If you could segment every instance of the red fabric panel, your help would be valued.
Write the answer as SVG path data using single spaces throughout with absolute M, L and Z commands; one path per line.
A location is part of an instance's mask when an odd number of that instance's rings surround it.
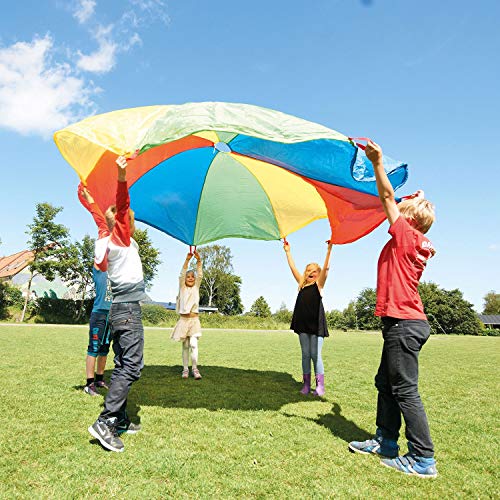
M 143 175 L 163 161 L 175 155 L 187 150 L 205 147 L 213 147 L 213 142 L 202 138 L 191 135 L 181 139 L 158 146 L 150 149 L 133 159 L 128 159 L 127 178 L 127 182 L 129 188 Z M 114 153 L 106 151 L 101 157 L 96 165 L 86 180 L 86 185 L 96 202 L 104 213 L 109 206 L 116 203 L 117 176 L 118 177 L 115 161 L 118 156 Z
M 332 243 L 337 244 L 343 244 L 352 242 L 364 236 L 380 225 L 386 218 L 381 202 L 377 196 L 361 193 L 351 189 L 328 184 L 322 182 L 305 179 L 315 186 L 325 203 L 332 232 L 331 239 Z

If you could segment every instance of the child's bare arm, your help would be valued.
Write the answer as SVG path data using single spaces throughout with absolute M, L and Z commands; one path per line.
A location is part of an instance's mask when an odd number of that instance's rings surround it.
M 201 257 L 197 251 L 196 252 L 195 250 L 194 255 L 197 261 L 197 270 L 196 281 L 198 285 L 199 286 L 200 286 L 202 279 L 203 276 L 202 261 Z
M 330 240 L 327 241 L 328 244 L 327 251 L 323 267 L 322 266 L 321 272 L 318 279 L 318 284 L 320 288 L 323 288 L 326 282 L 326 280 L 328 276 L 330 260 L 331 252 L 332 248 L 332 244 Z
M 290 251 L 290 246 L 288 242 L 285 242 L 283 246 L 284 249 L 286 254 L 288 264 L 293 275 L 297 282 L 297 283 L 301 284 L 302 276 L 297 269 Z
M 193 257 L 193 253 L 189 252 L 187 254 L 183 265 L 183 269 L 186 270 L 187 270 L 188 267 L 192 257 Z
M 388 220 L 391 225 L 397 220 L 400 214 L 395 198 L 394 190 L 384 169 L 382 155 L 382 150 L 380 146 L 372 141 L 368 141 L 365 151 L 366 155 L 373 165 L 376 181 L 378 193 Z

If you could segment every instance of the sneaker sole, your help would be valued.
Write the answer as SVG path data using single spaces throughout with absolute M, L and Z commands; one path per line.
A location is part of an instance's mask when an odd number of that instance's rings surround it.
M 370 451 L 370 452 L 357 449 L 353 447 L 352 448 L 350 444 L 349 443 L 348 448 L 351 453 L 358 453 L 368 455 L 374 455 L 380 458 L 381 457 L 385 459 L 392 459 L 397 458 L 398 455 L 391 456 L 385 455 L 382 454 L 377 451 Z
M 349 443 L 348 448 L 351 453 L 356 453 L 368 455 L 373 455 L 377 453 L 375 453 L 361 450 L 353 447 L 352 447 Z
M 123 433 L 128 434 L 138 434 L 142 429 L 140 430 L 127 430 Z
M 437 473 L 436 475 L 426 475 L 418 473 L 411 468 L 410 467 L 410 472 L 406 472 L 402 470 L 398 469 L 386 464 L 382 461 L 380 461 L 381 465 L 394 470 L 397 472 L 399 472 L 408 476 L 416 476 L 420 478 L 429 479 L 434 479 L 437 477 Z
M 103 447 L 111 451 L 116 452 L 123 452 L 124 448 L 119 449 L 114 447 L 108 443 L 104 441 L 100 435 L 94 430 L 92 426 L 91 425 L 88 429 L 89 433 L 96 439 L 98 440 Z

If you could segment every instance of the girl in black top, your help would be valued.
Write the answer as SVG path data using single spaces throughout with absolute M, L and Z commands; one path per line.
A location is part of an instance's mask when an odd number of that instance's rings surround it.
M 299 335 L 302 354 L 303 387 L 301 393 L 305 395 L 309 393 L 311 388 L 311 360 L 313 364 L 316 377 L 316 388 L 313 394 L 321 396 L 325 393 L 324 384 L 324 370 L 321 352 L 324 338 L 329 336 L 327 328 L 325 313 L 322 301 L 322 291 L 327 278 L 332 244 L 327 240 L 328 246 L 323 269 L 316 263 L 309 263 L 302 276 L 296 267 L 291 254 L 289 243 L 285 241 L 284 248 L 289 266 L 294 277 L 299 285 L 299 290 L 292 318 L 291 329 Z

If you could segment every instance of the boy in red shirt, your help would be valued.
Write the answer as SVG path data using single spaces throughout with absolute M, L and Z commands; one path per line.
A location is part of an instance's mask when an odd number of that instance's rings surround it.
M 369 140 L 365 153 L 373 165 L 380 199 L 390 225 L 389 233 L 392 237 L 382 250 L 378 263 L 376 315 L 382 318 L 384 342 L 381 361 L 375 380 L 378 396 L 376 426 L 376 438 L 362 442 L 354 441 L 349 444 L 349 451 L 366 454 L 373 453 L 382 456 L 381 464 L 405 473 L 427 478 L 437 476 L 433 447 L 426 414 L 418 390 L 418 358 L 420 350 L 430 336 L 430 329 L 418 291 L 418 284 L 427 261 L 435 252 L 431 242 L 425 236 L 435 219 L 433 204 L 424 199 L 422 190 L 397 205 L 392 187 L 384 169 L 381 147 Z M 398 457 L 399 448 L 397 444 L 401 423 L 401 414 L 405 420 L 408 454 Z

